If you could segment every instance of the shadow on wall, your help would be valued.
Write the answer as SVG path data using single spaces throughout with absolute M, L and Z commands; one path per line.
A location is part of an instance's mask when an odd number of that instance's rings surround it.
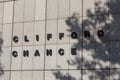
M 77 78 L 70 74 L 69 73 L 65 75 L 60 71 L 54 73 L 55 76 L 57 80 L 85 80 L 97 80 L 95 79 L 102 80 L 120 80 L 120 70 L 117 68 L 120 68 L 120 40 L 120 16 L 118 13 L 120 12 L 119 7 L 120 9 L 120 1 L 118 0 L 113 0 L 109 3 L 108 2 L 104 3 L 104 8 L 103 6 L 101 7 L 102 2 L 97 2 L 95 3 L 96 9 L 95 13 L 91 13 L 93 12 L 91 10 L 87 10 L 87 18 L 83 19 L 82 24 L 80 24 L 79 17 L 78 18 L 79 14 L 77 13 L 75 13 L 65 21 L 68 26 L 69 28 L 70 26 L 69 32 L 77 32 L 78 35 L 77 40 L 79 41 L 72 46 L 75 47 L 80 51 L 84 53 L 82 54 L 80 54 L 80 57 L 76 56 L 74 59 L 68 60 L 68 64 L 71 66 L 76 66 L 76 69 L 80 70 L 82 69 L 82 71 L 80 71 L 78 75 L 81 76 L 81 72 L 83 76 L 83 78 Z M 87 37 L 86 35 L 87 33 Z M 84 34 L 84 38 L 83 36 Z
M 0 38 L 0 56 L 1 58 L 2 51 L 2 47 L 3 41 L 1 37 Z M 4 74 L 3 68 L 1 62 L 0 63 L 0 76 Z

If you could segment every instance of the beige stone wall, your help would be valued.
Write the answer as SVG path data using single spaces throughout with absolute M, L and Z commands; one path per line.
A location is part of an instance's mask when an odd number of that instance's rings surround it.
M 119 27 L 120 17 L 119 13 L 120 11 L 120 5 L 119 7 L 120 1 L 118 0 L 0 0 L 0 37 L 3 41 L 2 48 L 0 47 L 2 49 L 2 53 L 0 56 L 0 75 L 2 71 L 5 73 L 0 76 L 0 80 L 120 80 L 120 50 L 120 25 Z

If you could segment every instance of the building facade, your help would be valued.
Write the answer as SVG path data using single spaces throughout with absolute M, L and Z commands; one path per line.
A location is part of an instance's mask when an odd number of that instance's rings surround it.
M 1 41 L 2 45 L 0 46 L 1 50 L 0 57 L 0 80 L 120 80 L 120 41 L 120 13 L 119 15 L 120 9 L 120 5 L 119 7 L 120 1 L 118 0 L 0 0 L 0 33 Z

